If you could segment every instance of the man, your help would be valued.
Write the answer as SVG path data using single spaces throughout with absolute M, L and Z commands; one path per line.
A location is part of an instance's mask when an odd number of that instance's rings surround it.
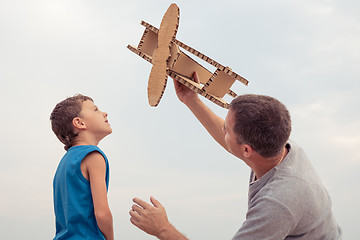
M 289 113 L 285 106 L 277 100 L 268 96 L 254 95 L 242 95 L 233 100 L 225 120 L 217 116 L 199 99 L 197 94 L 174 80 L 176 92 L 179 100 L 187 106 L 217 142 L 228 151 L 245 162 L 251 169 L 249 190 L 248 209 L 245 221 L 232 240 L 255 239 L 271 239 L 275 240 L 284 239 L 341 239 L 341 230 L 334 219 L 331 209 L 331 201 L 328 194 L 302 149 L 295 144 L 288 141 L 291 130 L 291 122 Z M 186 240 L 187 238 L 179 232 L 169 222 L 164 207 L 156 199 L 150 197 L 152 205 L 140 199 L 134 198 L 134 204 L 130 212 L 131 217 L 130 221 L 140 229 L 162 240 Z M 193 74 L 196 82 L 198 82 L 197 75 Z

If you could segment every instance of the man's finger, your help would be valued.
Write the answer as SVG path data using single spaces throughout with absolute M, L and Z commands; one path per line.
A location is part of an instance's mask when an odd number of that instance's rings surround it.
M 133 218 L 138 218 L 139 217 L 139 213 L 135 211 L 133 211 L 132 208 L 129 212 L 130 216 Z
M 140 224 L 137 218 L 132 216 L 130 219 L 130 222 L 134 225 L 138 227 L 139 227 Z M 132 215 L 131 211 L 130 210 L 130 215 Z
M 139 206 L 134 204 L 132 207 L 132 211 L 134 211 L 138 213 L 140 216 L 142 213 L 142 212 L 144 209 L 140 207 Z
M 138 198 L 134 198 L 133 201 L 135 203 L 142 207 L 144 209 L 151 207 L 151 205 L 144 201 Z
M 174 85 L 175 87 L 179 87 L 180 84 L 177 80 L 173 79 Z
M 162 207 L 162 204 L 152 196 L 150 198 L 151 203 L 156 207 Z
M 194 72 L 193 75 L 194 80 L 197 84 L 198 83 L 200 82 L 198 76 L 196 72 Z

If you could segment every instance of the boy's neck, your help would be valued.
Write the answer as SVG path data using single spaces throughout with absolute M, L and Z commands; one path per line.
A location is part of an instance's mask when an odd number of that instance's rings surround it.
M 87 136 L 89 135 L 82 133 L 84 134 L 80 134 L 75 138 L 73 146 L 86 145 L 92 145 L 97 146 L 101 140 L 102 139 L 96 139 L 95 137 Z

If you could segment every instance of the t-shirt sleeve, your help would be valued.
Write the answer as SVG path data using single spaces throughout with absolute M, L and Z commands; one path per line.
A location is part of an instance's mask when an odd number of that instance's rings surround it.
M 295 223 L 294 218 L 290 210 L 283 204 L 279 201 L 277 199 L 265 196 L 257 199 L 251 204 L 247 213 L 245 221 L 242 226 L 239 230 L 234 236 L 233 240 L 252 240 L 256 239 L 269 240 L 278 240 L 285 239 L 294 227 Z

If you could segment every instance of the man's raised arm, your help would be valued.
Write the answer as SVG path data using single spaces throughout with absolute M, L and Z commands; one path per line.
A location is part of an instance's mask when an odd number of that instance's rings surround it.
M 212 111 L 199 99 L 198 94 L 188 88 L 184 85 L 174 80 L 174 84 L 177 95 L 180 101 L 184 103 L 192 112 L 200 122 L 215 140 L 224 148 L 228 151 L 229 150 L 225 141 L 225 135 L 223 131 L 224 120 L 218 116 Z M 196 75 L 196 71 L 193 76 L 196 82 L 199 82 L 197 74 Z

